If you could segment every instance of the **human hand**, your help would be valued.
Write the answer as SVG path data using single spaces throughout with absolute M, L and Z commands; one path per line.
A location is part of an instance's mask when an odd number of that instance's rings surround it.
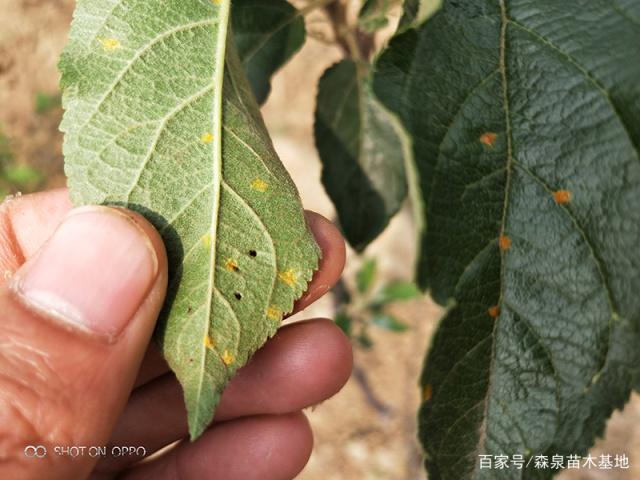
M 0 436 L 0 479 L 127 479 L 179 479 L 271 480 L 293 478 L 306 464 L 313 444 L 309 426 L 301 410 L 334 395 L 349 378 L 352 362 L 350 342 L 330 320 L 312 320 L 283 327 L 238 374 L 225 391 L 212 427 L 193 444 L 187 441 L 155 459 L 137 466 L 140 456 L 93 458 L 87 452 L 75 458 L 57 455 L 54 446 L 108 446 L 144 446 L 148 455 L 188 435 L 181 388 L 152 344 L 148 344 L 164 299 L 167 280 L 167 260 L 162 240 L 150 224 L 140 216 L 124 210 L 96 207 L 73 210 L 65 189 L 17 198 L 0 207 Z M 301 310 L 328 291 L 337 280 L 344 265 L 344 244 L 336 228 L 318 214 L 308 213 L 308 221 L 324 254 L 321 265 L 305 296 L 295 306 Z M 28 458 L 23 454 L 27 445 L 44 445 L 49 452 L 45 458 Z

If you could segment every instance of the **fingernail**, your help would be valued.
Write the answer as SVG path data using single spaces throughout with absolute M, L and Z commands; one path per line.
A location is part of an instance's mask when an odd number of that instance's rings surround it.
M 132 318 L 149 291 L 157 275 L 158 265 L 156 254 L 148 236 L 136 222 L 124 212 L 104 207 L 82 207 L 71 212 L 36 256 L 23 265 L 13 278 L 10 287 L 25 306 L 62 323 L 69 328 L 83 330 L 92 334 L 112 339 L 121 333 Z

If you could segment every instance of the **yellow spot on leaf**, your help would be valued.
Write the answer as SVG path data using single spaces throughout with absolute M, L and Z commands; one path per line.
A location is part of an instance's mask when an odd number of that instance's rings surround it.
M 221 1 L 222 0 L 211 0 L 211 2 L 215 5 L 220 5 Z
M 289 269 L 289 270 L 282 272 L 279 273 L 278 276 L 281 281 L 290 286 L 296 285 L 295 284 L 297 279 L 297 275 L 295 271 L 293 269 Z
M 488 147 L 493 147 L 496 140 L 498 136 L 496 133 L 492 132 L 489 132 L 482 134 L 479 139 L 482 144 Z
M 432 397 L 433 391 L 432 385 L 431 384 L 427 384 L 423 389 L 423 393 L 422 398 L 424 402 L 425 402 L 429 401 Z
M 512 243 L 511 239 L 507 236 L 503 235 L 500 235 L 499 240 L 499 247 L 501 251 L 506 251 L 510 249 L 512 244 Z
M 497 306 L 493 306 L 488 309 L 488 314 L 493 318 L 497 318 L 500 314 L 500 307 L 496 305 Z
M 232 258 L 226 260 L 225 265 L 226 270 L 231 271 L 238 271 L 239 269 L 238 265 L 237 264 Z
M 215 346 L 215 341 L 208 335 L 207 334 L 204 338 L 204 346 L 209 349 L 213 349 Z
M 259 178 L 255 178 L 251 183 L 251 188 L 262 193 L 266 192 L 268 188 L 268 183 L 267 183 L 263 180 Z
M 119 40 L 112 38 L 103 38 L 105 39 L 100 39 L 100 43 L 101 43 L 104 50 L 108 52 L 114 51 L 115 50 L 121 47 L 121 44 Z
M 221 358 L 224 364 L 227 365 L 234 363 L 235 359 L 234 355 L 232 354 L 227 350 L 226 349 L 223 353 Z
M 266 314 L 268 318 L 276 321 L 280 321 L 282 318 L 282 313 L 276 306 L 272 305 L 267 310 Z
M 553 193 L 553 197 L 556 203 L 561 204 L 568 204 L 571 200 L 572 196 L 570 191 L 564 190 L 560 190 Z
M 207 144 L 211 143 L 212 142 L 214 138 L 212 133 L 208 132 L 207 132 L 203 134 L 202 135 L 200 139 L 202 143 Z
M 201 241 L 202 245 L 206 248 L 210 248 L 211 246 L 211 236 L 208 232 L 207 234 L 203 235 L 201 239 Z

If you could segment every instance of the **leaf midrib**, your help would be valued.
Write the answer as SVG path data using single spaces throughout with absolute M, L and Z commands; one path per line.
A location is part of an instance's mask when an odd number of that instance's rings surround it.
M 509 202 L 510 187 L 512 178 L 513 149 L 512 142 L 512 131 L 507 78 L 506 55 L 506 38 L 508 18 L 505 0 L 499 0 L 501 20 L 499 43 L 499 69 L 502 81 L 503 106 L 505 117 L 505 134 L 507 143 L 506 176 L 505 192 L 501 224 L 501 231 L 500 235 L 504 235 L 505 231 L 506 219 Z M 486 451 L 485 443 L 487 432 L 487 423 L 490 393 L 492 389 L 495 368 L 496 348 L 496 333 L 502 315 L 498 315 L 495 319 L 491 334 L 492 342 L 490 361 L 486 394 L 484 400 L 483 416 L 479 431 L 479 437 L 477 449 L 474 459 L 481 453 Z M 504 294 L 505 262 L 505 252 L 501 251 L 500 282 L 500 289 L 498 305 L 502 303 Z M 474 468 L 473 475 L 475 476 L 478 468 L 474 460 Z
M 210 332 L 212 326 L 210 322 L 214 299 L 216 254 L 217 248 L 217 232 L 222 184 L 222 111 L 223 86 L 225 67 L 227 35 L 230 7 L 230 0 L 224 0 L 219 4 L 217 39 L 215 56 L 214 91 L 214 98 L 212 112 L 214 142 L 212 142 L 213 154 L 213 202 L 209 234 L 211 239 L 209 259 L 209 268 L 210 272 L 208 288 L 208 300 L 203 332 L 200 338 L 205 338 Z M 196 399 L 202 398 L 208 350 L 203 342 L 200 342 L 201 355 L 200 370 L 196 392 Z M 200 417 L 203 413 L 203 403 L 198 400 L 194 420 L 191 425 L 197 426 L 202 424 Z M 192 439 L 195 435 L 191 431 Z
M 593 84 L 609 104 L 626 133 L 633 148 L 636 158 L 640 162 L 640 153 L 637 145 L 633 142 L 633 138 L 629 127 L 619 113 L 617 106 L 614 102 L 605 86 L 603 85 L 571 55 L 553 42 L 536 31 L 508 17 L 507 22 L 532 36 L 542 45 L 555 51 L 566 58 L 587 80 Z

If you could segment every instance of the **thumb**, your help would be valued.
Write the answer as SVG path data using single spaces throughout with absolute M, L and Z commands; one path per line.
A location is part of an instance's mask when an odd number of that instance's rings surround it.
M 166 256 L 159 234 L 140 216 L 123 210 L 104 207 L 84 207 L 70 212 L 43 246 L 17 270 L 7 285 L 0 287 L 0 478 L 23 479 L 39 478 L 56 479 L 85 478 L 96 461 L 86 454 L 73 458 L 57 447 L 106 445 L 113 426 L 125 405 L 150 338 L 164 298 L 167 278 Z M 24 451 L 29 445 L 46 447 L 47 454 L 42 458 L 34 458 L 34 450 Z M 16 232 L 0 232 L 0 238 L 11 238 Z

